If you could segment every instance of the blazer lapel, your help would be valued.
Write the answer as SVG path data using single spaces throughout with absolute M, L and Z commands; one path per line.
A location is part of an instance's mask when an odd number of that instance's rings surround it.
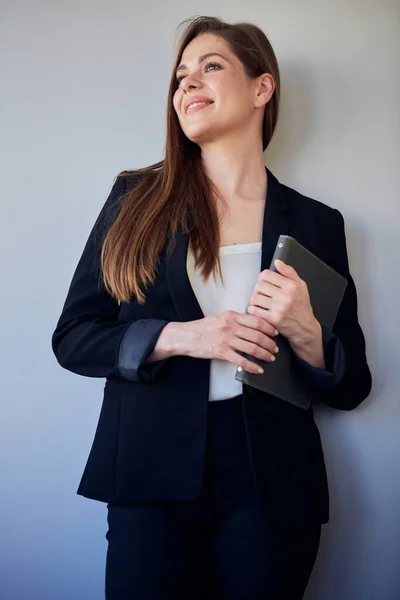
M 179 319 L 183 322 L 205 318 L 189 280 L 186 265 L 189 242 L 189 235 L 179 229 L 176 235 L 174 248 L 166 262 L 166 274 L 172 300 Z M 280 183 L 267 167 L 265 167 L 268 175 L 268 185 L 263 220 L 261 270 L 269 269 L 279 235 L 289 233 L 288 211 L 289 207 L 288 202 Z
M 179 319 L 183 322 L 200 319 L 205 317 L 195 295 L 188 276 L 186 264 L 189 241 L 189 235 L 180 229 L 176 233 L 175 240 L 175 244 L 169 258 L 166 254 L 166 274 L 172 300 Z
M 269 269 L 278 239 L 281 234 L 285 235 L 289 235 L 289 205 L 285 193 L 277 179 L 266 166 L 268 177 L 268 183 L 263 222 L 262 244 L 261 267 L 261 271 L 265 269 Z

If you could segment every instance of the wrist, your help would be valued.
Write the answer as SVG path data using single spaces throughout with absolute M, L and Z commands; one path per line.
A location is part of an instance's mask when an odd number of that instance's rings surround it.
M 147 362 L 151 362 L 166 359 L 176 355 L 180 355 L 185 353 L 184 343 L 185 337 L 183 334 L 183 329 L 184 323 L 169 321 L 162 330 L 152 353 L 148 357 Z
M 324 369 L 326 365 L 325 364 L 324 349 L 322 339 L 322 329 L 318 320 L 314 318 L 314 319 L 299 341 L 291 341 L 290 343 L 292 348 L 298 357 L 307 362 L 312 367 Z

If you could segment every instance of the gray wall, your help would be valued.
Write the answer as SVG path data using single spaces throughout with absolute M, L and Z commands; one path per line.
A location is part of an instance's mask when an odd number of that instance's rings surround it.
M 0 597 L 4 600 L 93 600 L 102 599 L 106 543 L 106 506 L 75 495 L 97 422 L 104 381 L 79 377 L 59 368 L 51 352 L 50 338 L 86 238 L 119 170 L 154 163 L 163 155 L 165 103 L 173 52 L 174 29 L 182 19 L 198 14 L 212 14 L 230 20 L 256 22 L 270 37 L 280 62 L 283 84 L 282 114 L 276 137 L 266 155 L 266 163 L 282 181 L 344 212 L 350 260 L 359 295 L 359 317 L 365 333 L 375 387 L 368 401 L 350 414 L 323 408 L 317 412 L 327 459 L 331 487 L 332 517 L 323 532 L 321 548 L 306 600 L 394 600 L 400 585 L 398 572 L 399 534 L 399 394 L 397 384 L 399 366 L 399 270 L 395 255 L 400 252 L 399 233 L 399 131 L 400 84 L 398 67 L 400 6 L 396 0 L 325 0 L 267 0 L 242 3 L 237 0 L 162 3 L 124 1 L 13 2 L 2 0 L 0 5 L 1 131 L 1 242 L 2 281 L 0 465 Z

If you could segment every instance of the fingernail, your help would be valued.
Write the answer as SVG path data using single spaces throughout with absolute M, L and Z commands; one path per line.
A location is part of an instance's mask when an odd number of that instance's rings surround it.
M 279 348 L 280 347 L 276 346 L 274 352 L 277 353 L 279 352 Z
M 279 335 L 279 333 L 277 329 L 274 330 L 274 335 Z
M 272 354 L 271 359 L 272 362 L 276 360 L 275 356 L 273 355 Z
M 264 374 L 264 371 L 262 367 L 259 367 L 258 369 L 258 373 L 262 374 L 263 372 Z

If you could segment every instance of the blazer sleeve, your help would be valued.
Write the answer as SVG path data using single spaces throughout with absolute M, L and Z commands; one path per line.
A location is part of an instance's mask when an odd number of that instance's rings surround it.
M 357 407 L 370 393 L 372 385 L 371 373 L 367 363 L 365 338 L 358 320 L 358 303 L 355 283 L 350 273 L 345 232 L 345 226 L 343 217 L 339 210 L 334 209 L 333 246 L 330 264 L 335 270 L 345 276 L 348 282 L 332 331 L 322 325 L 322 336 L 326 367 L 325 369 L 319 369 L 311 366 L 303 360 L 297 357 L 298 362 L 302 368 L 302 374 L 311 385 L 318 399 L 331 407 L 344 410 L 351 410 Z
M 144 382 L 156 380 L 158 374 L 168 359 L 144 364 L 153 350 L 161 331 L 168 321 L 160 319 L 140 319 L 128 322 L 118 322 L 119 304 L 105 289 L 101 272 L 101 249 L 106 231 L 117 211 L 120 197 L 126 192 L 126 178 L 120 175 L 116 179 L 105 203 L 91 231 L 72 278 L 62 312 L 52 336 L 52 349 L 60 365 L 66 369 L 80 375 L 91 377 L 102 377 Z

